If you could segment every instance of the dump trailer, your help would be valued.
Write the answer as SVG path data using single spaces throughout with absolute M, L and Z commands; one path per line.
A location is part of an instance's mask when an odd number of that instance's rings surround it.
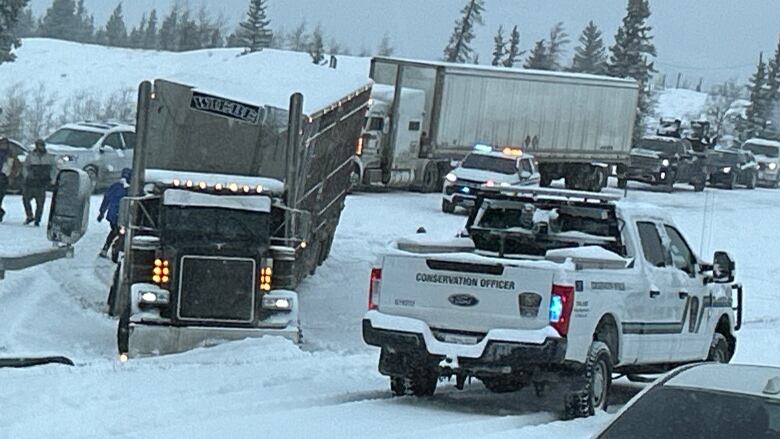
M 360 162 L 355 167 L 355 177 L 364 185 L 410 188 L 431 192 L 440 189 L 443 177 L 450 171 L 453 161 L 459 161 L 478 144 L 518 147 L 532 154 L 539 161 L 542 185 L 549 185 L 553 179 L 565 178 L 568 187 L 582 189 L 601 189 L 609 172 L 628 162 L 639 91 L 636 81 L 590 75 L 513 69 L 377 57 L 372 59 L 370 76 L 376 83 L 371 106 L 358 147 Z
M 268 105 L 261 87 L 247 87 L 247 97 L 239 99 L 235 82 L 226 84 L 222 93 L 219 81 L 201 87 L 198 82 L 156 81 L 140 85 L 137 127 L 138 137 L 131 189 L 119 212 L 124 232 L 124 251 L 109 296 L 109 306 L 120 316 L 117 338 L 120 357 L 177 352 L 217 342 L 274 334 L 301 341 L 296 286 L 328 257 L 350 183 L 355 144 L 359 136 L 370 94 L 371 82 L 363 78 L 347 87 L 326 88 L 322 81 L 300 81 L 304 94 L 307 87 L 317 99 L 305 106 L 305 95 L 292 93 L 286 107 L 279 104 L 279 89 L 271 90 L 278 98 Z

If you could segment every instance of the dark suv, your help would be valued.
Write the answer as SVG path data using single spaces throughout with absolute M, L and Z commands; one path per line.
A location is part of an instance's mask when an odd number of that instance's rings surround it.
M 734 149 L 712 150 L 708 156 L 708 162 L 711 185 L 733 189 L 738 185 L 743 185 L 750 189 L 754 189 L 758 183 L 759 166 L 752 154 L 748 151 Z
M 668 137 L 655 136 L 642 138 L 631 150 L 629 168 L 619 177 L 618 184 L 620 188 L 624 188 L 629 180 L 637 181 L 654 185 L 662 186 L 671 192 L 675 183 L 684 183 L 692 185 L 696 191 L 702 191 L 706 185 L 707 177 L 706 156 L 693 150 L 692 145 L 688 140 Z

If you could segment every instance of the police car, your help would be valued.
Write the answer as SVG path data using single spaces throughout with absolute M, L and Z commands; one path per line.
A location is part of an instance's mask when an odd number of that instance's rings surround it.
M 442 211 L 446 213 L 453 213 L 458 206 L 469 208 L 473 207 L 482 185 L 501 187 L 505 187 L 538 183 L 540 178 L 533 156 L 523 153 L 522 149 L 509 147 L 498 148 L 486 145 L 476 145 L 473 151 L 451 172 L 446 176 L 443 188 Z
M 634 377 L 668 371 L 679 365 L 706 360 L 728 363 L 734 353 L 742 312 L 742 287 L 734 283 L 734 263 L 726 252 L 716 252 L 712 264 L 698 257 L 668 214 L 655 206 L 629 203 L 608 195 L 537 188 L 484 188 L 461 236 L 443 242 L 421 234 L 396 241 L 371 273 L 369 309 L 363 320 L 363 341 L 381 348 L 379 372 L 390 377 L 393 394 L 433 395 L 440 377 L 454 377 L 459 388 L 471 377 L 481 380 L 487 389 L 497 392 L 514 391 L 532 383 L 537 390 L 550 389 L 561 394 L 566 417 L 583 417 L 605 408 L 613 372 Z

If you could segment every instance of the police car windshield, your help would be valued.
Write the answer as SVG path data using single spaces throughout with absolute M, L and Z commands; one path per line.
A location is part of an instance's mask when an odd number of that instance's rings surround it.
M 516 161 L 515 159 L 479 154 L 469 154 L 462 163 L 461 167 L 468 169 L 473 169 L 482 170 L 510 175 L 518 172 Z
M 632 438 L 637 439 L 670 437 L 691 438 L 731 439 L 736 437 L 753 438 L 780 438 L 780 404 L 760 397 L 685 388 L 657 387 L 639 399 L 602 434 L 598 439 Z
M 772 158 L 776 158 L 780 157 L 780 153 L 779 148 L 774 146 L 768 145 L 763 145 L 751 143 L 747 143 L 743 145 L 742 149 L 749 151 L 757 155 L 760 155 Z
M 64 145 L 79 148 L 89 148 L 95 145 L 101 138 L 103 134 L 94 132 L 69 129 L 60 129 L 51 135 L 46 139 L 46 143 L 57 145 Z
M 643 139 L 638 142 L 637 148 L 654 151 L 660 152 L 666 154 L 672 155 L 676 153 L 679 149 L 675 142 L 668 142 L 659 140 Z

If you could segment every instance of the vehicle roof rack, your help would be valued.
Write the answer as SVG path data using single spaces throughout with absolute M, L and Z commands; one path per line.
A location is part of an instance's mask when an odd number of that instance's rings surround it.
M 623 197 L 619 195 L 611 194 L 594 193 L 590 192 L 548 188 L 522 187 L 484 187 L 480 188 L 485 192 L 492 192 L 499 195 L 529 196 L 535 198 L 541 197 L 550 198 L 560 198 L 565 200 L 605 203 L 620 201 Z

